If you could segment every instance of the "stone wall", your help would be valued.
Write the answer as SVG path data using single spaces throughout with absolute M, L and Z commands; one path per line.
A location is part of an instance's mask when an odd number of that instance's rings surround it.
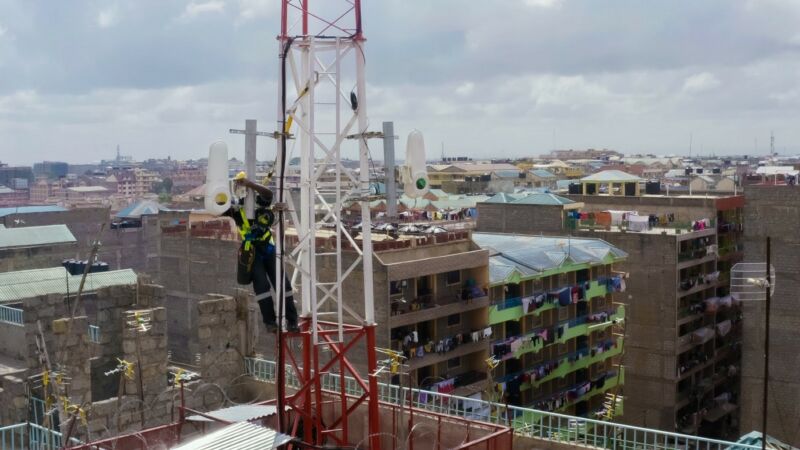
M 6 374 L 0 377 L 0 403 L 3 407 L 0 410 L 0 426 L 14 424 L 27 421 L 28 417 L 28 407 L 27 398 L 24 381 L 27 375 L 27 371 L 23 371 L 10 374 Z
M 55 338 L 61 342 L 61 349 L 69 359 L 62 367 L 63 373 L 69 380 L 67 386 L 59 393 L 68 398 L 71 405 L 83 405 L 91 401 L 91 381 L 88 336 L 86 332 L 88 323 L 86 316 L 71 318 L 61 318 L 52 322 L 52 332 Z M 64 434 L 70 426 L 69 414 L 63 408 L 63 403 L 59 402 L 59 412 L 61 420 L 61 430 Z
M 800 289 L 800 233 L 796 230 L 800 219 L 800 186 L 748 186 L 746 192 L 745 219 L 745 257 L 747 262 L 764 262 L 766 258 L 766 236 L 771 237 L 771 259 L 776 271 L 775 292 L 771 299 L 770 326 L 769 407 L 767 433 L 788 444 L 800 447 L 800 433 L 797 426 L 800 421 L 800 359 L 797 355 L 797 345 L 800 340 L 800 310 L 798 300 Z M 743 302 L 744 312 L 742 382 L 741 408 L 741 431 L 761 430 L 763 412 L 763 385 L 765 309 L 765 302 Z
M 26 355 L 25 353 L 26 347 L 19 344 L 25 341 L 25 330 L 24 325 L 15 324 L 6 322 L 0 322 L 0 354 L 8 358 L 21 361 L 25 360 Z

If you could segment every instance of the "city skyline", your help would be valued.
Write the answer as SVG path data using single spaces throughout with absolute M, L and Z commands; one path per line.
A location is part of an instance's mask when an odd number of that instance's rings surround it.
M 800 87 L 798 83 L 800 36 L 793 28 L 800 16 L 800 5 L 786 0 L 653 4 L 617 1 L 600 5 L 562 0 L 521 0 L 459 8 L 455 2 L 415 3 L 391 1 L 365 5 L 370 129 L 378 129 L 381 121 L 392 120 L 400 137 L 417 127 L 425 133 L 429 159 L 444 153 L 478 158 L 535 156 L 556 148 L 611 148 L 625 153 L 688 154 L 690 135 L 694 154 L 768 154 L 770 133 L 775 132 L 778 153 L 797 153 L 800 134 L 791 121 L 800 110 Z M 175 159 L 201 159 L 212 141 L 221 137 L 229 144 L 232 156 L 243 157 L 243 140 L 226 132 L 230 128 L 240 128 L 246 118 L 258 118 L 260 129 L 274 129 L 277 62 L 275 36 L 279 2 L 251 0 L 233 1 L 212 0 L 173 3 L 139 2 L 48 4 L 0 2 L 0 131 L 6 139 L 0 157 L 4 163 L 25 164 L 46 160 L 86 163 L 112 158 L 117 144 L 137 160 L 170 156 Z M 259 159 L 269 160 L 275 156 L 272 141 L 259 142 Z

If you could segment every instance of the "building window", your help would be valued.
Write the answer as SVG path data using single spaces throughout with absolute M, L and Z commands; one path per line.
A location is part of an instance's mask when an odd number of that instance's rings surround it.
M 449 315 L 447 318 L 447 322 L 448 326 L 455 326 L 460 325 L 461 321 L 460 313 L 456 313 L 456 314 Z
M 451 271 L 446 273 L 446 283 L 448 286 L 458 284 L 461 282 L 461 274 L 459 270 L 455 270 L 457 271 Z
M 461 366 L 461 359 L 460 357 L 456 357 L 454 358 L 448 359 L 447 363 L 447 367 L 448 369 L 452 369 L 457 368 Z
M 560 321 L 567 320 L 569 317 L 569 307 L 561 307 L 559 308 L 558 309 L 558 320 Z
M 401 294 L 403 288 L 406 284 L 406 280 L 401 280 L 403 281 L 390 281 L 390 295 L 394 295 Z

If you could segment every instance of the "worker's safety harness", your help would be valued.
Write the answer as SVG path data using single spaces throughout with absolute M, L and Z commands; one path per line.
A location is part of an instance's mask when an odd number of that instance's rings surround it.
M 270 228 L 271 222 L 270 217 L 272 216 L 271 211 L 267 210 L 267 214 L 261 215 L 257 218 L 258 224 L 264 226 L 265 232 L 261 233 L 261 227 L 251 227 L 250 221 L 247 219 L 244 208 L 240 208 L 241 225 L 238 229 L 242 239 L 242 245 L 239 250 L 239 254 L 237 272 L 237 280 L 239 284 L 246 285 L 252 283 L 252 273 L 255 256 L 255 250 L 253 247 L 253 242 L 263 242 L 272 243 L 272 234 Z

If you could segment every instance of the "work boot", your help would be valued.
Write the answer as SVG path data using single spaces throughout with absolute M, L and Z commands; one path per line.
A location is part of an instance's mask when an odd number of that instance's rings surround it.
M 294 323 L 290 322 L 288 323 L 287 324 L 287 332 L 298 333 L 300 330 L 297 323 Z
M 277 333 L 278 327 L 276 323 L 274 322 L 270 322 L 272 323 L 265 323 L 265 326 L 268 333 L 272 333 L 273 334 Z

